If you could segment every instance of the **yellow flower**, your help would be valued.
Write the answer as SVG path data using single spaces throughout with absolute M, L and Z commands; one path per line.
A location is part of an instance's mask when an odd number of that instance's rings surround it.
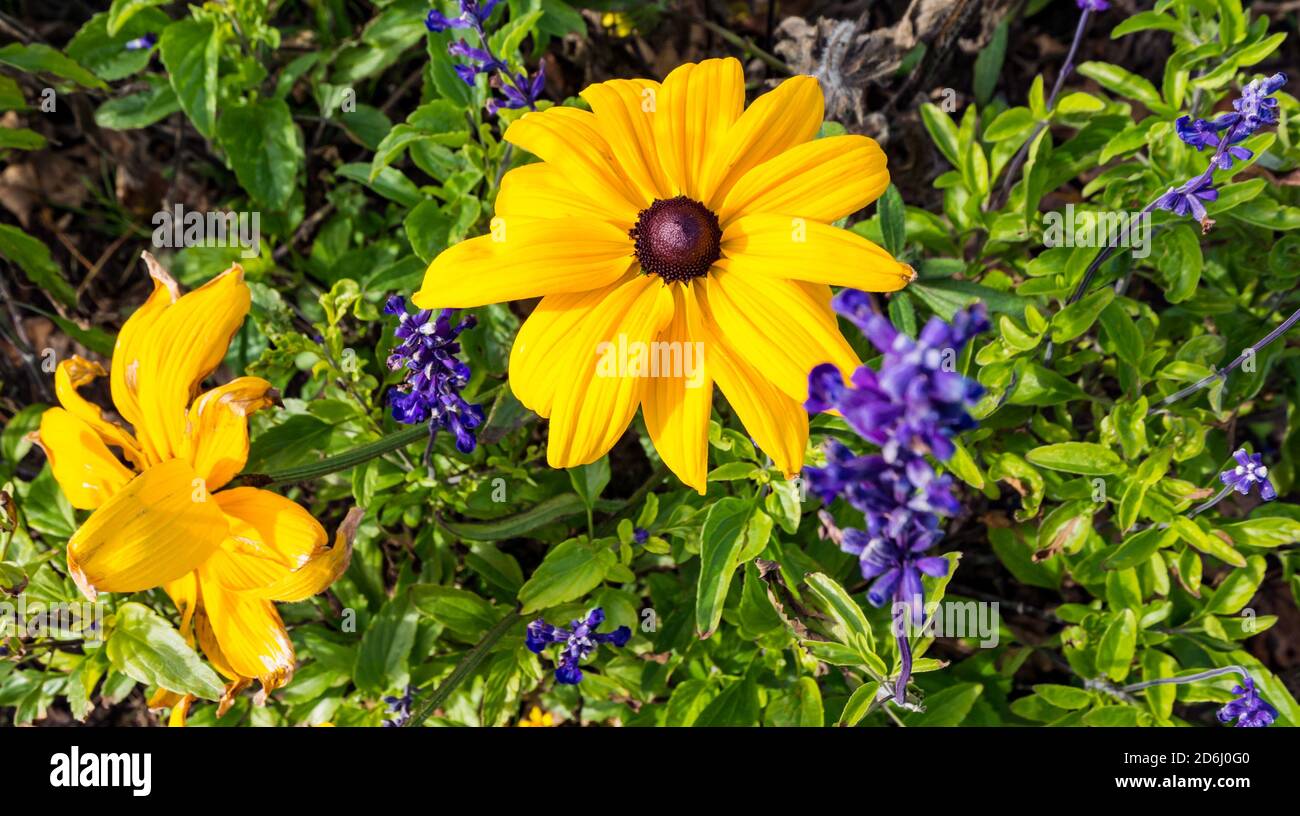
M 219 492 L 243 467 L 249 450 L 247 415 L 273 403 L 275 395 L 267 380 L 244 376 L 199 394 L 200 384 L 218 367 L 250 307 L 250 294 L 238 264 L 184 297 L 170 275 L 146 252 L 145 257 L 155 290 L 119 331 L 109 375 L 113 404 L 135 433 L 105 417 L 100 408 L 84 399 L 78 390 L 106 373 L 99 364 L 77 357 L 62 361 L 54 376 L 60 406 L 43 413 L 37 436 L 56 479 L 73 507 L 94 511 L 67 542 L 69 574 L 92 601 L 99 592 L 131 593 L 163 586 L 181 611 L 181 633 L 200 646 L 214 666 L 230 680 L 221 710 L 254 678 L 261 682 L 263 695 L 288 682 L 295 667 L 293 647 L 273 601 L 297 602 L 323 591 L 346 569 L 360 510 L 351 512 L 331 548 L 324 528 L 297 504 L 277 494 L 245 486 Z M 173 722 L 183 722 L 190 700 L 162 689 L 153 704 L 173 707 Z
M 543 712 L 538 706 L 534 705 L 531 709 L 529 715 L 526 719 L 522 719 L 517 723 L 517 727 L 552 727 L 556 725 L 553 716 L 550 712 Z
M 873 140 L 856 134 L 814 139 L 823 122 L 823 96 L 813 76 L 794 76 L 744 109 L 744 78 L 739 61 L 726 59 L 679 66 L 664 81 L 616 80 L 590 86 L 581 94 L 593 111 L 562 107 L 527 114 L 510 126 L 504 138 L 544 160 L 512 170 L 503 179 L 490 234 L 451 246 L 432 262 L 414 302 L 422 308 L 463 307 L 541 296 L 541 301 L 518 333 L 509 362 L 511 388 L 523 404 L 550 420 L 548 463 L 557 468 L 594 462 L 612 448 L 640 407 L 659 457 L 686 483 L 704 492 L 713 383 L 717 384 L 750 435 L 788 476 L 800 469 L 808 436 L 807 378 L 814 365 L 830 361 L 847 374 L 860 363 L 840 332 L 830 306 L 831 284 L 878 292 L 902 289 L 914 273 L 872 242 L 831 224 L 876 199 L 889 183 L 885 156 Z

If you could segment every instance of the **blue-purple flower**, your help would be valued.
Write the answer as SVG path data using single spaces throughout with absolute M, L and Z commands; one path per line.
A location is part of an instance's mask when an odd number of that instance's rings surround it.
M 553 626 L 540 617 L 529 623 L 526 629 L 526 647 L 534 653 L 539 654 L 550 644 L 563 644 L 556 662 L 555 677 L 558 683 L 572 685 L 579 683 L 584 678 L 580 665 L 600 644 L 605 643 L 618 647 L 624 646 L 631 637 L 630 627 L 622 626 L 609 633 L 595 632 L 605 619 L 604 610 L 598 607 L 591 609 L 585 618 L 571 621 L 571 629 Z
M 1249 454 L 1242 448 L 1233 453 L 1237 465 L 1219 474 L 1221 482 L 1243 495 L 1248 495 L 1255 485 L 1259 485 L 1260 498 L 1265 501 L 1270 501 L 1276 498 L 1276 491 L 1268 476 L 1268 469 L 1263 463 L 1261 454 Z
M 157 41 L 157 36 L 151 32 L 128 41 L 124 45 L 125 50 L 131 51 L 142 50 L 149 50 L 153 48 Z
M 393 696 L 385 696 L 384 700 L 389 714 L 394 716 L 383 723 L 383 727 L 400 727 L 405 725 L 410 718 L 413 701 L 413 687 L 408 686 L 403 696 L 399 697 Z
M 449 18 L 443 13 L 436 9 L 430 10 L 427 15 L 425 21 L 426 28 L 431 32 L 438 33 L 451 29 L 462 29 L 474 27 L 482 27 L 489 19 L 499 0 L 487 0 L 481 3 L 476 0 L 459 0 L 460 15 L 454 18 Z
M 1208 216 L 1203 202 L 1211 202 L 1217 200 L 1218 192 L 1214 187 L 1210 175 L 1207 173 L 1196 177 L 1177 188 L 1171 188 L 1156 200 L 1154 207 L 1170 211 L 1179 216 L 1186 216 L 1189 212 L 1198 221 L 1204 223 Z
M 1227 723 L 1236 720 L 1236 727 L 1265 727 L 1275 722 L 1278 711 L 1261 697 L 1255 687 L 1253 678 L 1246 674 L 1243 684 L 1233 687 L 1233 693 L 1239 696 L 1218 711 L 1217 716 L 1220 722 Z
M 452 325 L 453 309 L 444 309 L 435 318 L 432 311 L 426 310 L 409 314 L 403 296 L 392 296 L 384 307 L 385 313 L 398 316 L 398 325 L 393 335 L 401 341 L 386 361 L 391 370 L 405 370 L 405 381 L 389 391 L 389 401 L 394 419 L 403 424 L 421 424 L 429 421 L 431 435 L 441 429 L 448 430 L 456 436 L 456 446 L 463 453 L 471 453 L 476 445 L 474 430 L 483 422 L 483 407 L 465 401 L 460 394 L 472 375 L 469 366 L 455 356 L 461 349 L 456 339 L 462 331 L 475 325 L 473 315 Z
M 941 535 L 940 518 L 960 510 L 951 476 L 937 474 L 925 455 L 945 462 L 956 452 L 953 436 L 976 425 L 969 411 L 984 392 L 980 385 L 955 372 L 956 359 L 967 342 L 989 326 L 983 305 L 958 312 L 949 324 L 936 317 L 926 324 L 916 341 L 895 329 L 887 319 L 875 312 L 866 293 L 845 289 L 831 301 L 836 311 L 858 326 L 883 355 L 878 372 L 864 365 L 855 370 L 847 384 L 836 367 L 822 364 L 810 372 L 807 408 L 810 412 L 836 410 L 861 437 L 881 448 L 879 453 L 858 454 L 836 439 L 826 441 L 826 466 L 804 469 L 809 489 L 827 504 L 839 496 L 864 514 L 865 529 L 835 530 L 835 539 L 844 551 L 858 556 L 861 575 L 870 581 L 867 600 L 878 607 L 892 601 L 895 606 L 895 632 L 900 659 L 900 673 L 894 687 L 895 700 L 902 704 L 912 664 L 906 621 L 918 626 L 924 619 L 923 574 L 938 578 L 948 574 L 947 558 L 924 555 Z
M 501 109 L 533 108 L 543 92 L 545 83 L 544 69 L 540 65 L 537 73 L 530 79 L 525 73 L 512 73 L 508 64 L 492 53 L 485 27 L 498 1 L 459 0 L 460 15 L 452 19 L 436 9 L 429 12 L 425 20 L 426 29 L 437 34 L 452 29 L 471 29 L 477 37 L 479 46 L 471 45 L 464 37 L 449 44 L 448 53 L 457 59 L 454 69 L 459 78 L 473 88 L 480 74 L 488 76 L 490 85 L 504 96 L 504 100 L 493 97 L 486 102 L 487 113 L 494 115 Z
M 1102 12 L 1108 10 L 1110 6 L 1108 0 L 1076 0 L 1077 6 L 1082 10 L 1097 12 Z
M 635 527 L 633 531 L 633 540 L 638 545 L 643 545 L 648 541 L 650 534 L 646 529 L 639 527 Z

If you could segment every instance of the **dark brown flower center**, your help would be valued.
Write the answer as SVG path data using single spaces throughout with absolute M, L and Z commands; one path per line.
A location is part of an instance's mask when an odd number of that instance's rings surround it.
M 666 282 L 686 282 L 705 275 L 721 254 L 720 247 L 722 232 L 717 216 L 699 202 L 683 195 L 670 199 L 658 199 L 639 214 L 636 224 L 629 234 L 635 241 L 635 254 L 643 270 L 648 274 L 658 275 Z

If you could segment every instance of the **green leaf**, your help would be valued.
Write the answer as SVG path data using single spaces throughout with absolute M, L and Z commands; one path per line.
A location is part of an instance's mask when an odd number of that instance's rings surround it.
M 1246 559 L 1246 565 L 1229 573 L 1213 593 L 1205 609 L 1207 614 L 1234 615 L 1241 611 L 1253 598 L 1264 578 L 1266 567 L 1266 562 L 1263 556 L 1255 555 Z
M 43 148 L 46 144 L 46 140 L 44 136 L 29 129 L 23 128 L 10 128 L 0 127 L 0 149 L 34 150 Z
M 976 683 L 959 683 L 925 697 L 925 712 L 910 712 L 902 719 L 906 727 L 943 727 L 960 725 L 970 713 L 983 691 L 983 685 Z
M 128 130 L 146 127 L 155 123 L 180 110 L 180 104 L 171 85 L 160 85 L 145 91 L 109 100 L 99 107 L 95 113 L 95 121 L 101 128 L 117 130 Z
M 610 468 L 608 455 L 592 463 L 569 469 L 568 473 L 575 492 L 589 510 L 593 508 L 610 480 Z
M 297 178 L 304 160 L 300 134 L 287 104 L 282 99 L 264 98 L 251 103 L 224 108 L 218 126 L 218 140 L 226 154 L 241 185 L 254 200 L 273 210 L 284 210 L 295 189 Z
M 1300 541 L 1300 522 L 1292 518 L 1280 517 L 1262 517 L 1220 526 L 1220 530 L 1228 535 L 1236 545 L 1267 548 L 1286 546 Z
M 975 59 L 973 88 L 977 102 L 981 107 L 987 105 L 993 94 L 1004 62 L 1007 47 L 1009 24 L 1005 19 L 996 27 L 988 44 L 980 50 Z
M 457 537 L 477 541 L 492 541 L 520 537 L 549 523 L 585 512 L 585 505 L 579 497 L 569 492 L 550 498 L 519 514 L 484 522 L 463 522 L 443 521 L 442 526 Z M 605 509 L 603 502 L 599 507 Z
M 1151 82 L 1116 65 L 1100 62 L 1091 61 L 1081 64 L 1077 69 L 1080 74 L 1096 81 L 1106 89 L 1121 96 L 1137 100 L 1154 112 L 1165 114 L 1171 113 Z
M 455 587 L 425 584 L 411 586 L 411 599 L 416 609 L 449 629 L 469 642 L 475 642 L 502 617 L 489 602 L 473 592 Z
M 896 257 L 901 255 L 905 247 L 906 236 L 905 227 L 905 209 L 900 193 L 895 185 L 890 184 L 877 203 L 884 240 L 884 248 L 892 255 Z
M 985 128 L 984 139 L 989 142 L 1014 141 L 1021 143 L 1027 138 L 1038 122 L 1027 107 L 1017 106 L 1003 111 Z
M 937 147 L 953 167 L 960 167 L 957 129 L 949 116 L 936 106 L 930 103 L 923 103 L 920 110 L 923 123 Z
M 844 589 L 841 585 L 822 572 L 807 575 L 805 581 L 833 622 L 833 632 L 837 639 L 857 652 L 865 664 L 872 668 L 878 679 L 883 679 L 883 667 L 875 653 L 874 635 L 861 608 Z
M 117 670 L 141 683 L 209 700 L 219 699 L 223 692 L 223 684 L 215 672 L 204 663 L 176 629 L 166 620 L 149 608 L 138 603 L 128 602 L 118 608 L 106 646 L 108 659 Z
M 598 550 L 583 539 L 575 538 L 563 542 L 552 549 L 518 593 L 518 599 L 523 606 L 522 613 L 526 615 L 534 612 L 581 598 L 601 584 L 614 558 L 612 552 L 606 548 Z
M 117 31 L 109 31 L 110 14 L 99 13 L 95 15 L 83 25 L 66 48 L 67 55 L 105 81 L 121 80 L 142 70 L 148 65 L 152 57 L 152 49 L 126 49 L 127 43 L 148 33 L 160 31 L 171 22 L 167 16 L 159 11 L 151 9 L 131 18 L 128 25 Z
M 1123 464 L 1119 456 L 1109 449 L 1095 443 L 1075 442 L 1066 442 L 1038 447 L 1028 452 L 1025 457 L 1032 464 L 1052 470 L 1083 475 L 1108 475 L 1120 472 L 1123 468 Z
M 415 639 L 419 615 L 405 594 L 387 601 L 370 623 L 363 636 L 357 653 L 353 679 L 358 688 L 371 695 L 377 695 L 389 690 L 404 689 L 409 683 L 408 661 Z
M 1070 686 L 1051 684 L 1039 684 L 1033 686 L 1033 691 L 1043 698 L 1050 704 L 1059 708 L 1069 710 L 1075 710 L 1087 707 L 1092 701 L 1092 695 L 1083 689 Z
M 704 709 L 694 723 L 694 727 L 727 726 L 750 726 L 758 724 L 759 713 L 758 687 L 750 674 L 742 678 L 734 681 Z
M 20 268 L 31 282 L 56 299 L 70 306 L 76 306 L 76 293 L 52 259 L 48 248 L 40 241 L 28 235 L 18 228 L 0 223 L 0 255 Z
M 86 88 L 106 89 L 108 85 L 74 60 L 48 45 L 37 43 L 26 45 L 19 43 L 13 43 L 0 49 L 0 65 L 7 65 L 27 72 L 51 74 L 74 82 Z
M 746 535 L 754 506 L 752 502 L 738 497 L 727 497 L 715 503 L 710 507 L 702 529 L 700 543 L 700 571 L 698 580 L 695 616 L 697 632 L 701 638 L 709 638 L 717 628 L 732 579 L 747 541 Z
M 1116 293 L 1109 287 L 1102 288 L 1065 307 L 1052 318 L 1051 322 L 1053 343 L 1063 343 L 1075 339 L 1085 332 L 1096 322 L 1102 311 L 1112 303 Z
M 860 686 L 851 694 L 842 711 L 837 726 L 853 727 L 865 717 L 874 702 L 880 687 L 880 683 L 875 681 L 869 681 Z
M 218 66 L 221 49 L 221 36 L 212 22 L 187 19 L 169 25 L 162 33 L 159 44 L 159 52 L 180 105 L 200 133 L 210 140 L 215 133 L 218 92 Z
M 1175 530 L 1181 538 L 1197 550 L 1235 567 L 1246 567 L 1247 560 L 1227 542 L 1215 534 L 1206 532 L 1194 521 L 1184 516 L 1176 516 L 1171 523 L 1171 528 Z
M 107 16 L 107 31 L 110 36 L 117 35 L 130 19 L 147 8 L 169 4 L 170 0 L 113 0 Z
M 1098 646 L 1096 660 L 1098 669 L 1115 682 L 1123 681 L 1127 677 L 1135 653 L 1138 627 L 1136 615 L 1132 609 L 1124 609 L 1115 616 L 1106 630 Z
M 1151 527 L 1131 535 L 1104 561 L 1105 569 L 1118 570 L 1133 568 L 1145 563 L 1161 548 L 1171 546 L 1178 538 L 1176 531 Z

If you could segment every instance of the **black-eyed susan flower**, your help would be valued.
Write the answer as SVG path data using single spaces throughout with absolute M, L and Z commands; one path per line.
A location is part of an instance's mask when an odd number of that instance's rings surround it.
M 249 449 L 247 415 L 274 402 L 271 384 L 257 377 L 242 377 L 200 393 L 200 384 L 218 367 L 250 307 L 250 293 L 238 264 L 184 297 L 169 274 L 146 253 L 155 288 L 145 304 L 130 317 L 118 335 L 108 376 L 115 410 L 134 430 L 127 430 L 81 396 L 79 389 L 107 373 L 99 364 L 74 356 L 56 368 L 56 392 L 61 404 L 44 412 L 37 435 L 56 480 L 74 508 L 93 511 L 67 543 L 68 573 L 90 600 L 102 592 L 130 593 L 163 586 L 181 612 L 181 630 L 229 680 L 225 702 L 256 678 L 264 694 L 288 682 L 295 667 L 293 646 L 273 602 L 301 601 L 326 589 L 346 568 L 360 511 L 350 513 L 331 548 L 323 526 L 295 502 L 268 491 L 242 486 L 218 492 L 243 468 Z M 163 691 L 154 704 L 171 705 L 183 720 L 189 701 Z
M 490 234 L 452 246 L 433 261 L 414 300 L 420 308 L 464 307 L 541 296 L 515 340 L 509 364 L 511 389 L 524 405 L 550 420 L 548 463 L 557 468 L 595 462 L 616 443 L 639 408 L 660 458 L 686 483 L 703 492 L 706 486 L 708 425 L 715 382 L 751 436 L 788 476 L 800 470 L 809 426 L 803 408 L 810 369 L 829 362 L 848 376 L 859 362 L 838 328 L 830 306 L 831 284 L 871 291 L 897 291 L 914 273 L 869 240 L 831 223 L 866 206 L 883 192 L 889 180 L 884 153 L 870 138 L 852 135 L 815 139 L 823 120 L 823 95 L 814 77 L 795 76 L 744 108 L 744 76 L 738 60 L 722 59 L 677 67 L 664 81 L 616 80 L 590 86 L 582 94 L 592 111 L 559 106 L 526 115 L 511 125 L 504 138 L 543 159 L 505 174 Z

